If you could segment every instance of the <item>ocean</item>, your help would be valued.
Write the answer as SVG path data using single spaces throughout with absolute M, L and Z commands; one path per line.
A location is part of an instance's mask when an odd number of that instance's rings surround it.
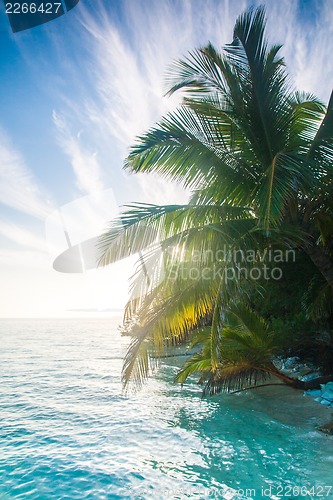
M 129 339 L 119 334 L 120 318 L 107 319 L 52 319 L 0 320 L 0 499 L 61 500 L 148 499 L 152 500 L 206 498 L 241 499 L 254 498 L 333 498 L 333 438 L 317 431 L 315 426 L 328 422 L 333 410 L 322 406 L 299 391 L 283 387 L 263 388 L 233 395 L 225 394 L 201 400 L 201 388 L 192 380 L 182 388 L 172 382 L 181 360 L 168 357 L 159 370 L 138 393 L 123 395 L 120 378 L 122 361 Z

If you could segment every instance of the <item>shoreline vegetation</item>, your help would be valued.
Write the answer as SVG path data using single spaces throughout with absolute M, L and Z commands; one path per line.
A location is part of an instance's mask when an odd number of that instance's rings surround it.
M 167 95 L 181 92 L 182 102 L 177 110 L 169 114 L 136 141 L 125 161 L 125 169 L 136 174 L 154 173 L 181 184 L 191 191 L 189 202 L 183 205 L 155 205 L 134 203 L 128 206 L 99 239 L 100 265 L 104 266 L 133 254 L 139 254 L 138 266 L 131 285 L 131 297 L 126 307 L 124 332 L 132 337 L 123 365 L 123 382 L 126 389 L 130 381 L 139 386 L 167 355 L 171 347 L 189 345 L 194 355 L 187 356 L 174 381 L 184 384 L 189 376 L 197 375 L 205 396 L 225 392 L 237 392 L 279 383 L 301 390 L 317 389 L 333 380 L 333 188 L 333 92 L 327 106 L 312 94 L 296 90 L 290 81 L 281 52 L 282 45 L 268 45 L 264 7 L 250 8 L 236 19 L 232 42 L 219 50 L 211 44 L 195 50 L 174 64 L 167 76 Z M 277 360 L 293 358 L 315 367 L 318 376 L 309 380 L 291 376 L 278 367 Z

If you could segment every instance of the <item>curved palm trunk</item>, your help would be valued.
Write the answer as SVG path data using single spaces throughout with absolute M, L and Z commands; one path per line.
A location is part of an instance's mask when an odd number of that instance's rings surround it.
M 294 378 L 288 376 L 273 368 L 274 369 L 266 369 L 265 371 L 270 374 L 274 376 L 280 380 L 286 385 L 293 388 L 303 390 L 320 389 L 321 384 L 325 384 L 333 380 L 333 376 L 329 375 L 330 376 L 322 376 L 308 381 L 304 381 Z
M 275 370 L 264 370 L 282 381 L 281 383 L 268 383 L 246 387 L 240 390 L 232 391 L 232 394 L 263 387 L 278 386 L 287 386 L 295 389 L 302 390 L 308 390 L 319 389 L 321 388 L 321 384 L 325 384 L 333 380 L 333 376 L 327 376 L 319 377 L 315 379 L 308 381 L 302 381 L 298 379 L 292 378 L 285 375 L 280 372 L 276 372 Z
M 274 368 L 270 369 L 266 369 L 265 371 L 270 374 L 274 376 L 280 380 L 286 385 L 293 388 L 300 389 L 305 389 L 305 382 L 295 378 L 290 377 L 282 373 Z
M 310 258 L 316 267 L 321 273 L 331 288 L 333 289 L 333 262 L 320 246 L 312 244 L 313 245 L 305 245 L 304 250 Z

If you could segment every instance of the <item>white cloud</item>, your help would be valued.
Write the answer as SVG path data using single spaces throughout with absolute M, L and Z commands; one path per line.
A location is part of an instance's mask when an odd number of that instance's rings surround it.
M 0 235 L 22 247 L 23 247 L 43 252 L 46 251 L 46 243 L 45 239 L 41 237 L 38 233 L 35 233 L 30 230 L 16 224 L 4 220 L 0 220 Z
M 333 73 L 333 67 L 330 63 L 332 57 L 333 21 L 332 0 L 311 1 L 304 4 L 302 12 L 300 12 L 301 2 L 293 2 L 289 0 L 268 0 L 267 5 L 268 33 L 270 41 L 284 44 L 281 53 L 286 57 L 287 69 L 297 89 L 313 93 L 327 102 L 332 89 Z M 307 14 L 305 19 L 300 14 Z
M 234 18 L 228 15 L 229 10 L 234 10 L 228 2 L 218 3 L 206 0 L 205 2 L 182 1 L 177 3 L 176 7 L 169 2 L 142 2 L 128 1 L 123 3 L 123 10 L 126 14 L 122 24 L 117 24 L 103 4 L 99 3 L 99 7 L 92 13 L 87 9 L 81 9 L 83 13 L 82 23 L 87 32 L 86 43 L 90 48 L 90 73 L 93 77 L 96 93 L 95 99 L 86 98 L 85 103 L 87 114 L 94 123 L 98 124 L 103 134 L 107 133 L 117 139 L 118 143 L 127 148 L 132 144 L 136 136 L 142 133 L 179 102 L 179 95 L 168 98 L 164 97 L 166 72 L 173 61 L 199 45 L 206 44 L 210 39 L 220 44 L 225 43 L 231 35 Z
M 44 219 L 53 208 L 51 202 L 38 184 L 33 175 L 26 165 L 21 155 L 11 143 L 4 132 L 0 128 L 0 203 L 8 206 L 26 214 L 42 219 Z
M 79 132 L 75 137 L 71 132 L 64 117 L 53 111 L 53 121 L 59 133 L 59 143 L 64 152 L 69 158 L 75 175 L 77 188 L 86 193 L 92 193 L 103 189 L 103 185 L 101 179 L 101 171 L 96 152 L 90 152 L 82 146 Z
M 232 40 L 233 27 L 237 16 L 253 3 L 261 4 L 261 1 L 243 0 L 233 1 L 195 0 L 183 0 L 174 2 L 149 0 L 144 1 L 123 0 L 120 17 L 103 1 L 97 2 L 93 11 L 84 5 L 80 6 L 82 28 L 78 38 L 88 52 L 84 65 L 88 80 L 77 105 L 71 104 L 70 113 L 74 112 L 85 131 L 96 143 L 96 149 L 101 150 L 113 139 L 121 155 L 125 156 L 128 147 L 132 145 L 136 137 L 144 132 L 169 111 L 175 108 L 180 99 L 178 95 L 168 98 L 164 97 L 166 72 L 173 61 L 184 56 L 189 52 L 210 42 L 221 48 Z M 285 44 L 282 52 L 286 57 L 289 72 L 297 87 L 316 93 L 327 100 L 333 75 L 333 68 L 326 62 L 330 60 L 331 44 L 326 42 L 333 37 L 333 12 L 331 8 L 331 0 L 313 1 L 306 6 L 315 21 L 304 26 L 304 20 L 300 15 L 298 2 L 266 0 L 269 41 Z M 104 171 L 111 166 L 101 163 Z M 76 155 L 83 160 L 75 148 Z M 93 164 L 92 171 L 97 166 Z

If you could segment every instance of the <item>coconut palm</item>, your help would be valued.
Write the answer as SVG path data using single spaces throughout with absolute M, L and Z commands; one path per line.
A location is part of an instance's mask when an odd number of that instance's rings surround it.
M 224 319 L 223 337 L 219 341 L 219 358 L 217 367 L 213 366 L 211 357 L 210 340 L 211 333 L 209 328 L 200 328 L 192 337 L 190 346 L 194 349 L 200 346 L 200 350 L 189 359 L 177 373 L 175 381 L 183 384 L 190 375 L 200 373 L 199 383 L 204 386 L 203 396 L 216 394 L 222 392 L 238 392 L 259 387 L 271 385 L 284 385 L 297 389 L 307 389 L 320 388 L 320 384 L 329 381 L 332 377 L 319 377 L 308 382 L 303 381 L 283 373 L 278 367 L 279 361 L 277 357 L 283 347 L 280 337 L 276 334 L 265 320 L 243 303 L 231 302 L 228 306 Z
M 182 89 L 185 94 L 183 105 L 177 112 L 169 115 L 158 125 L 141 138 L 128 157 L 125 167 L 134 172 L 155 172 L 197 190 L 192 201 L 204 204 L 210 202 L 250 207 L 259 227 L 268 231 L 280 226 L 283 221 L 289 221 L 296 230 L 304 233 L 302 248 L 307 252 L 329 284 L 333 287 L 333 265 L 329 255 L 333 232 L 332 216 L 333 102 L 332 96 L 327 108 L 313 96 L 292 91 L 288 82 L 283 59 L 277 56 L 281 46 L 268 47 L 264 34 L 265 27 L 264 8 L 247 12 L 238 18 L 234 31 L 234 41 L 220 53 L 211 45 L 193 53 L 176 64 L 168 81 L 172 85 L 169 94 Z
M 243 303 L 230 303 L 224 319 L 223 337 L 219 341 L 219 353 L 218 366 L 214 367 L 211 360 L 210 341 L 210 332 L 203 328 L 194 335 L 191 341 L 191 348 L 202 346 L 200 350 L 189 359 L 179 371 L 175 380 L 180 383 L 184 383 L 187 378 L 193 374 L 200 373 L 199 383 L 204 385 L 203 395 L 210 395 L 225 391 L 230 392 L 235 392 L 264 385 L 285 384 L 292 387 L 298 388 L 302 386 L 302 382 L 283 374 L 274 363 L 275 356 L 279 353 L 280 340 L 265 320 L 250 309 Z
M 238 18 L 235 25 L 233 41 L 220 52 L 210 44 L 176 63 L 168 77 L 169 94 L 181 90 L 184 96 L 182 105 L 139 139 L 126 160 L 125 167 L 132 172 L 157 173 L 164 177 L 181 183 L 193 191 L 188 205 L 166 206 L 136 205 L 123 214 L 101 238 L 102 264 L 107 264 L 136 252 L 144 252 L 143 261 L 155 262 L 153 278 L 127 306 L 127 318 L 136 319 L 137 330 L 125 361 L 125 379 L 134 374 L 140 379 L 147 374 L 151 353 L 159 352 L 171 338 L 177 341 L 188 336 L 200 324 L 211 317 L 210 350 L 212 368 L 217 371 L 224 311 L 231 297 L 224 279 L 202 280 L 159 280 L 161 261 L 158 256 L 161 247 L 165 255 L 162 259 L 168 272 L 176 266 L 180 255 L 191 255 L 195 250 L 202 251 L 202 261 L 195 264 L 199 270 L 215 264 L 214 258 L 207 264 L 204 250 L 211 250 L 212 255 L 225 244 L 242 249 L 262 247 L 271 243 L 301 248 L 310 257 L 329 285 L 333 287 L 332 241 L 333 231 L 332 191 L 333 129 L 333 97 L 326 108 L 314 95 L 295 92 L 289 83 L 283 59 L 279 56 L 280 46 L 268 47 L 265 35 L 265 15 L 263 6 L 255 10 L 250 9 Z M 241 282 L 234 280 L 232 293 L 242 293 Z M 142 272 L 133 288 L 141 288 Z M 170 257 L 170 248 L 178 249 L 175 256 Z M 240 265 L 233 260 L 227 264 L 236 268 Z
M 253 218 L 245 208 L 212 205 L 200 206 L 154 207 L 150 206 L 140 207 L 138 215 L 138 207 L 125 213 L 111 228 L 103 239 L 105 250 L 101 262 L 105 264 L 134 252 L 143 251 L 138 263 L 138 270 L 132 282 L 132 297 L 125 310 L 125 320 L 127 324 L 134 323 L 130 333 L 134 335 L 124 362 L 123 379 L 125 386 L 131 378 L 139 382 L 147 376 L 149 369 L 168 347 L 187 340 L 200 325 L 209 323 L 211 332 L 211 359 L 217 363 L 217 340 L 220 334 L 223 310 L 230 297 L 241 296 L 245 298 L 241 279 L 230 279 L 227 274 L 232 270 L 237 271 L 240 264 L 233 254 L 233 249 L 252 250 L 260 247 L 265 239 L 258 234 L 254 239 L 251 232 L 255 228 Z M 216 262 L 219 250 L 226 246 L 231 256 Z M 144 224 L 144 209 L 146 212 L 149 223 Z M 245 263 L 248 268 L 252 263 Z

